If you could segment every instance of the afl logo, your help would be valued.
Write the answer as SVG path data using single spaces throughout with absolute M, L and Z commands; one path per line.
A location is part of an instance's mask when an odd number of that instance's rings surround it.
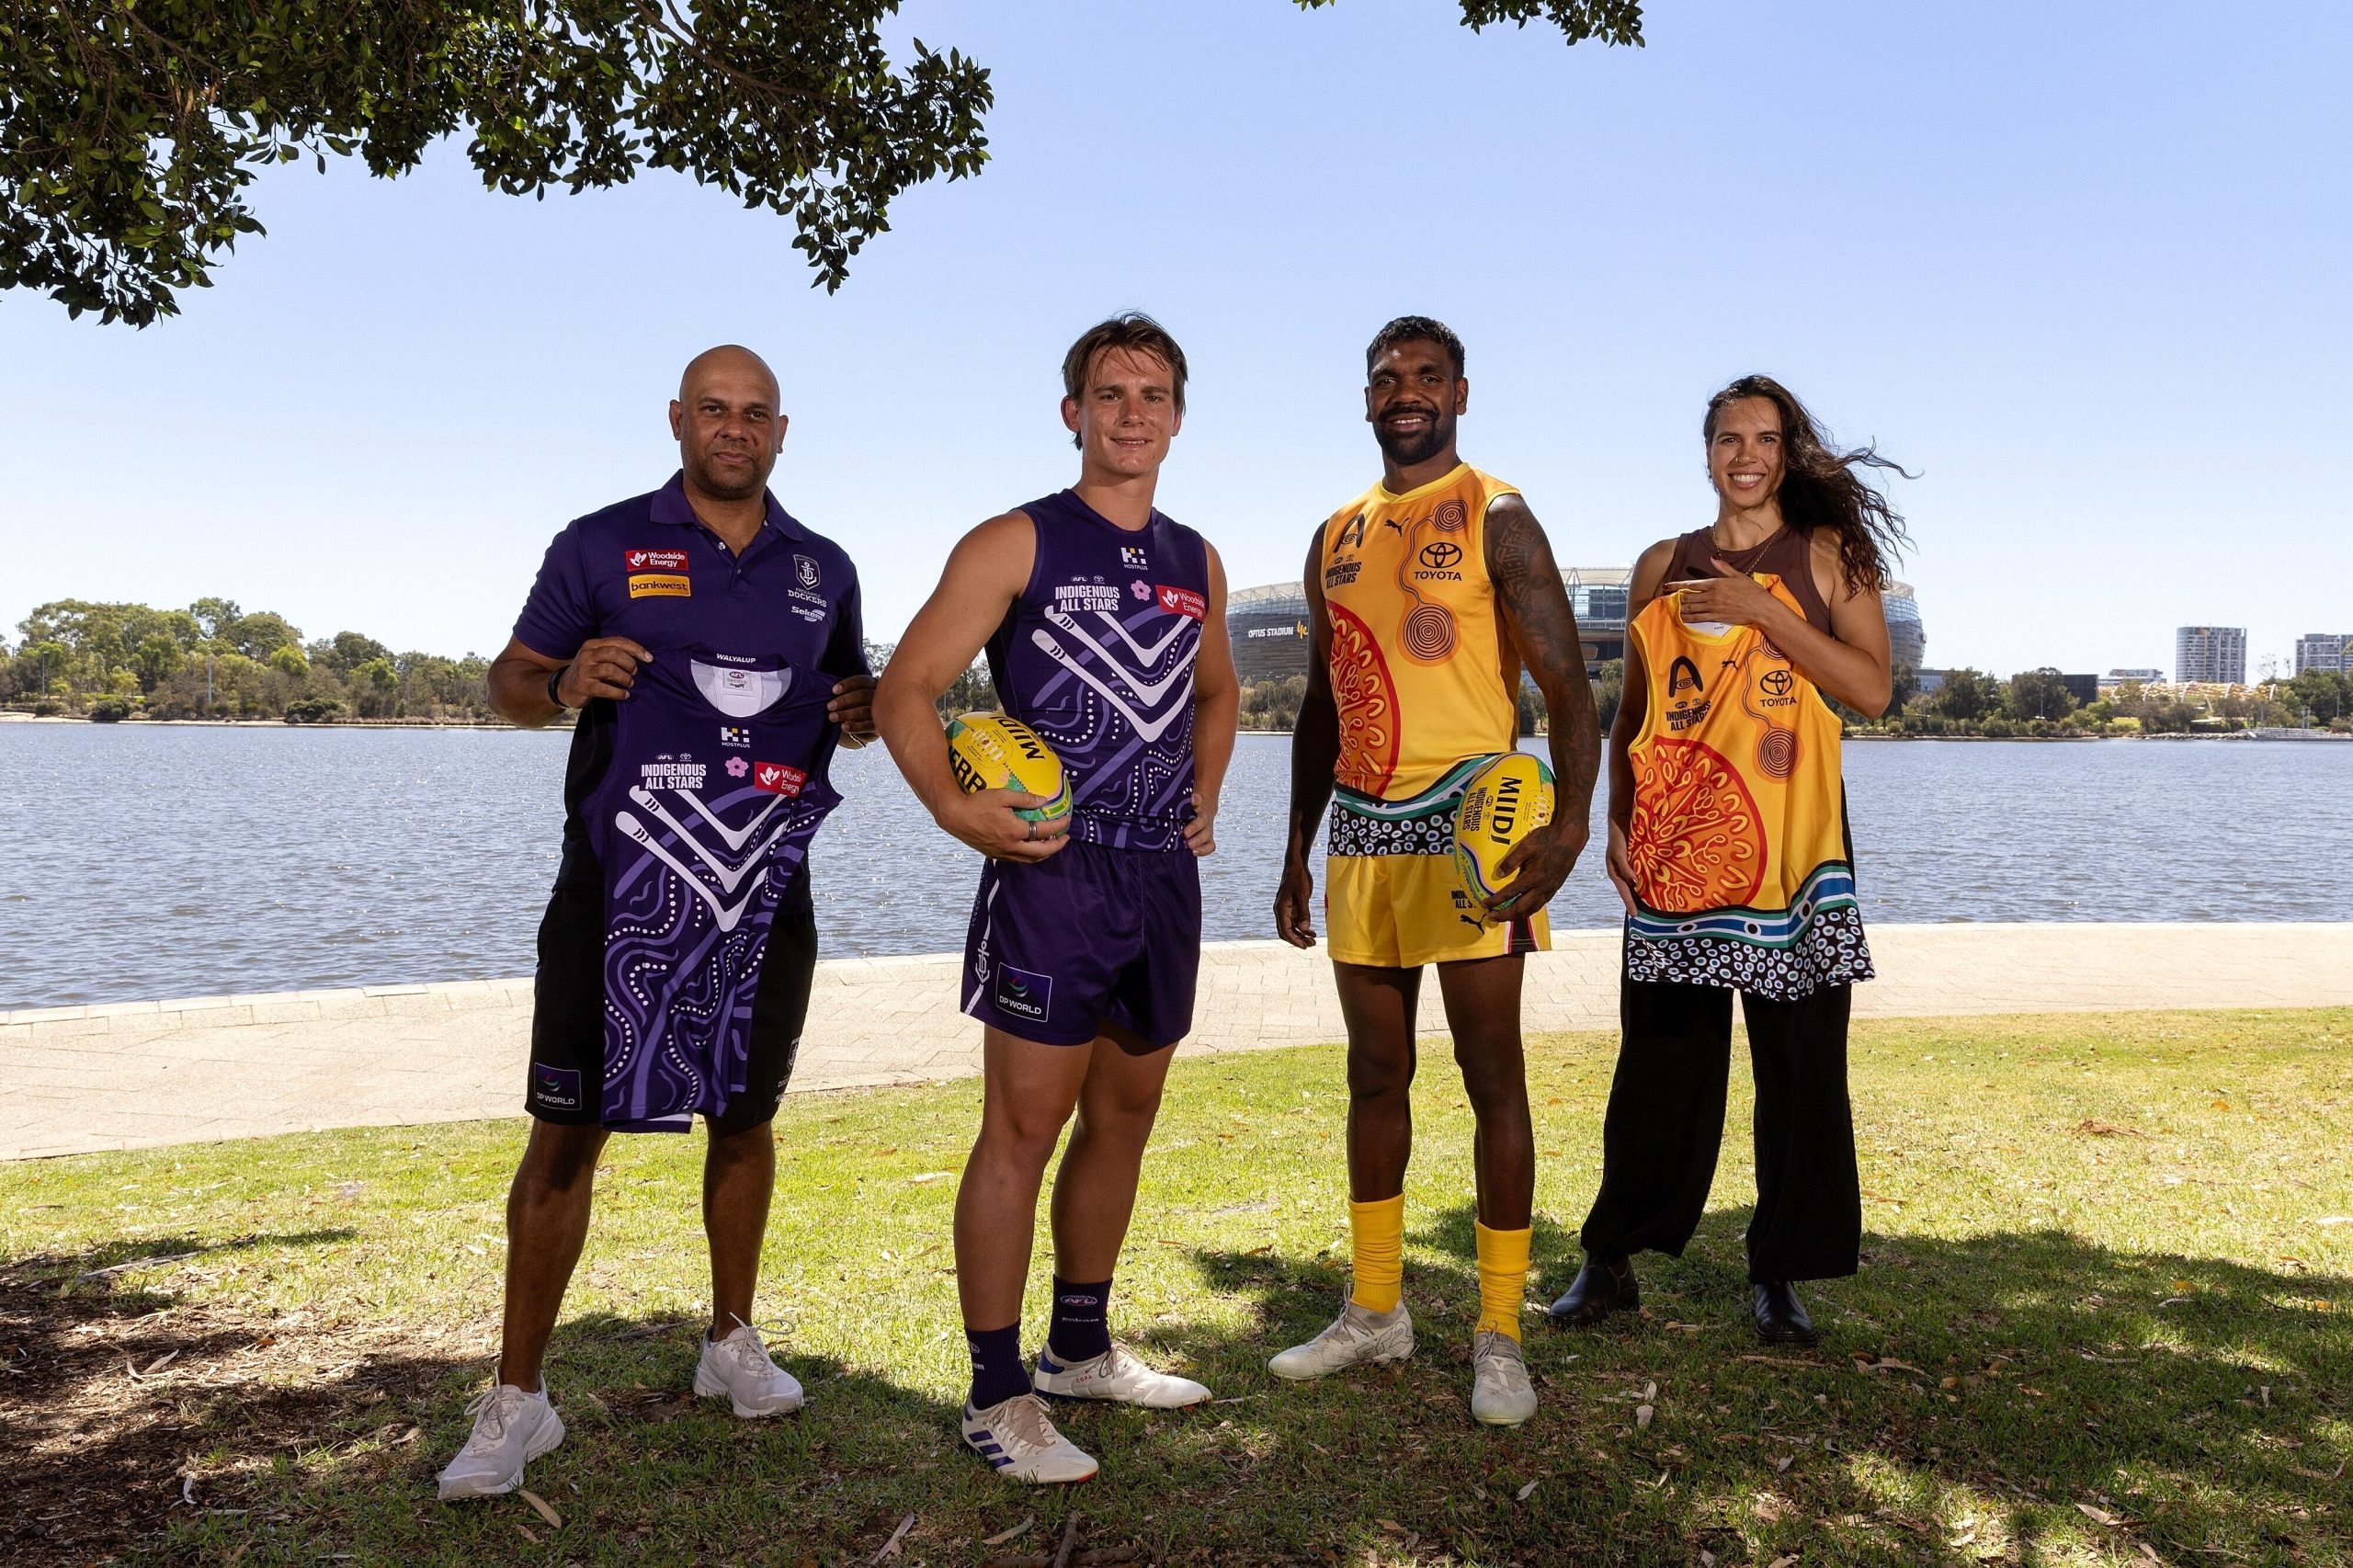
M 1461 547 L 1449 541 L 1440 540 L 1423 547 L 1417 554 L 1422 565 L 1434 570 L 1450 570 L 1460 565 L 1463 553 Z
M 1775 697 L 1787 696 L 1794 685 L 1793 676 L 1786 669 L 1775 669 L 1768 672 L 1761 676 L 1760 685 L 1765 692 Z
M 794 557 L 796 578 L 803 587 L 815 588 L 820 583 L 820 572 L 818 564 L 813 558 L 798 554 Z

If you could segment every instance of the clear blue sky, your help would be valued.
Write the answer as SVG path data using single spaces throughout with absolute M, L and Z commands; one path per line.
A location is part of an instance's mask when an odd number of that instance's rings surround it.
M 1062 348 L 1097 315 L 1131 305 L 1161 315 L 1192 356 L 1191 415 L 1164 477 L 1163 506 L 1217 542 L 1236 586 L 1296 575 L 1311 527 L 1378 474 L 1358 401 L 1363 340 L 1394 312 L 1442 315 L 1468 340 L 1473 392 L 1464 455 L 1524 487 L 1566 562 L 1610 565 L 1712 515 L 1695 426 L 1708 392 L 1750 369 L 1779 374 L 1849 440 L 1871 438 L 1925 476 L 1902 486 L 1933 665 L 2169 666 L 2177 622 L 2246 624 L 2253 664 L 2310 630 L 2353 630 L 2345 432 L 2353 405 L 2350 7 L 1683 1 L 1653 5 L 1647 50 L 1565 49 L 1551 30 L 1468 32 L 1450 0 L 1352 0 L 1311 15 L 1281 0 L 913 4 L 905 28 L 979 55 L 995 72 L 994 160 L 979 179 L 913 192 L 836 296 L 812 290 L 785 224 L 668 175 L 618 192 L 531 202 L 485 194 L 454 146 L 392 184 L 348 165 L 274 172 L 256 193 L 267 226 L 176 319 L 144 332 L 74 321 L 38 296 L 0 296 L 0 625 L 52 597 L 184 602 L 212 593 L 284 613 L 313 636 L 355 628 L 406 649 L 492 651 L 502 643 L 547 538 L 570 517 L 661 483 L 674 466 L 663 411 L 683 359 L 715 340 L 749 342 L 780 369 L 792 426 L 776 489 L 860 562 L 875 635 L 904 624 L 961 528 L 1074 477 L 1054 407 Z

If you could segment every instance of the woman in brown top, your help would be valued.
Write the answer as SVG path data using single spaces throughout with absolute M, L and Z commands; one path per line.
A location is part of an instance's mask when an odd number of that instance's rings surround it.
M 1732 992 L 1741 992 L 1755 1077 L 1757 1202 L 1746 1238 L 1754 1320 L 1767 1342 L 1813 1344 L 1817 1335 L 1790 1282 L 1856 1272 L 1861 1212 L 1845 1062 L 1851 984 L 1871 973 L 1852 891 L 1851 853 L 1841 858 L 1836 726 L 1821 698 L 1875 717 L 1891 699 L 1890 646 L 1881 598 L 1887 558 L 1904 539 L 1901 519 L 1856 470 L 1894 466 L 1870 450 L 1838 453 L 1793 395 L 1768 377 L 1749 376 L 1711 398 L 1703 426 L 1719 514 L 1711 527 L 1652 545 L 1638 561 L 1631 588 L 1624 697 L 1610 734 L 1608 870 L 1628 909 L 1628 968 L 1621 977 L 1622 1041 L 1605 1123 L 1603 1181 L 1582 1233 L 1586 1266 L 1551 1314 L 1562 1325 L 1587 1325 L 1639 1301 L 1628 1258 L 1646 1247 L 1679 1256 L 1703 1213 L 1722 1139 L 1729 1065 Z M 1657 730 L 1696 734 L 1713 706 L 1746 696 L 1745 680 L 1782 704 L 1809 704 L 1808 728 L 1828 741 L 1799 747 L 1792 729 L 1728 758 L 1687 741 L 1669 743 L 1707 756 L 1747 815 L 1798 767 L 1815 771 L 1815 836 L 1830 846 L 1787 909 L 1764 910 L 1760 897 L 1667 901 L 1643 876 L 1657 847 L 1634 830 L 1674 808 L 1638 790 L 1636 746 L 1659 704 Z M 1695 649 L 1668 673 L 1645 669 L 1635 624 L 1661 594 L 1679 594 L 1680 622 L 1649 618 L 1657 638 Z M 1742 668 L 1719 670 L 1711 653 L 1743 648 Z M 1757 833 L 1748 858 L 1763 859 L 1768 835 Z

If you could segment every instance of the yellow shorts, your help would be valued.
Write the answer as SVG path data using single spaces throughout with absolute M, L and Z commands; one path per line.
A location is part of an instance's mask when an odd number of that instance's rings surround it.
M 1346 856 L 1334 854 L 1326 861 L 1325 933 L 1329 955 L 1335 961 L 1390 968 L 1415 968 L 1427 964 L 1550 949 L 1548 920 L 1541 910 L 1531 918 L 1483 923 L 1465 893 L 1449 856 L 1429 854 Z
M 1387 968 L 1416 968 L 1423 965 L 1550 949 L 1549 926 L 1542 910 L 1529 918 L 1487 922 L 1462 885 L 1451 858 L 1456 812 L 1464 781 L 1485 759 L 1472 757 L 1415 797 L 1381 801 L 1343 788 L 1335 794 L 1330 823 L 1324 922 L 1329 955 L 1335 961 Z

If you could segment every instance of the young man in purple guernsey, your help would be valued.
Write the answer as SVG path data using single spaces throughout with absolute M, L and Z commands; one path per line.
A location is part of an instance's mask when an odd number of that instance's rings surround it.
M 775 377 L 755 354 L 731 347 L 710 349 L 689 363 L 669 414 L 683 468 L 665 487 L 576 520 L 554 539 L 511 641 L 489 670 L 490 699 L 502 717 L 530 728 L 579 710 L 567 767 L 563 860 L 540 928 L 527 1106 L 535 1121 L 511 1190 L 502 1346 L 494 1386 L 475 1403 L 472 1435 L 438 1480 L 444 1500 L 505 1494 L 520 1484 L 526 1461 L 557 1446 L 563 1430 L 541 1379 L 541 1362 L 588 1225 L 595 1167 L 611 1128 L 654 1105 L 710 1108 L 703 1193 L 714 1304 L 693 1387 L 746 1416 L 787 1414 L 801 1403 L 799 1384 L 773 1362 L 750 1322 L 774 1173 L 773 1119 L 805 1017 L 816 947 L 813 914 L 795 838 L 833 797 L 824 772 L 837 734 L 859 744 L 873 734 L 856 572 L 844 551 L 791 518 L 765 488 L 786 431 Z M 650 1103 L 608 1068 L 608 895 L 639 947 L 628 983 L 642 989 L 681 967 L 727 1010 L 745 1022 L 724 1037 L 743 1052 L 716 1064 L 717 1082 L 684 1077 Z M 677 877 L 667 898 L 636 899 L 620 860 L 661 846 Z M 716 926 L 733 937 L 765 921 L 765 942 L 712 940 Z M 740 861 L 731 889 L 726 860 L 774 843 L 768 858 Z M 705 921 L 691 889 L 726 892 Z M 763 779 L 789 810 L 764 805 Z M 617 862 L 610 890 L 599 847 Z
M 983 1121 L 959 1190 L 954 1234 L 960 1298 L 974 1371 L 961 1426 L 966 1442 L 1008 1480 L 1052 1483 L 1089 1480 L 1097 1463 L 1055 1430 L 1040 1395 L 1177 1408 L 1209 1397 L 1201 1384 L 1154 1371 L 1108 1337 L 1107 1301 L 1173 1048 L 1190 1028 L 1201 922 L 1197 857 L 1212 853 L 1219 792 L 1234 742 L 1239 694 L 1224 629 L 1225 584 L 1217 555 L 1199 536 L 1153 509 L 1158 471 L 1183 416 L 1186 363 L 1177 344 L 1150 319 L 1131 313 L 1091 328 L 1064 358 L 1063 416 L 1082 454 L 1077 485 L 983 523 L 956 546 L 938 588 L 898 644 L 875 699 L 876 723 L 915 791 L 943 828 L 986 856 L 968 941 L 962 1006 L 985 1025 Z M 1074 800 L 1072 815 L 1045 824 L 1024 822 L 1016 810 L 1045 802 L 1012 790 L 964 795 L 953 776 L 936 702 L 985 645 L 999 700 L 1060 754 Z M 1077 1119 L 1054 1184 L 1051 1215 L 1055 1268 L 1052 1324 L 1033 1373 L 1022 1358 L 1018 1329 L 1039 1189 L 1056 1141 L 1075 1109 Z

